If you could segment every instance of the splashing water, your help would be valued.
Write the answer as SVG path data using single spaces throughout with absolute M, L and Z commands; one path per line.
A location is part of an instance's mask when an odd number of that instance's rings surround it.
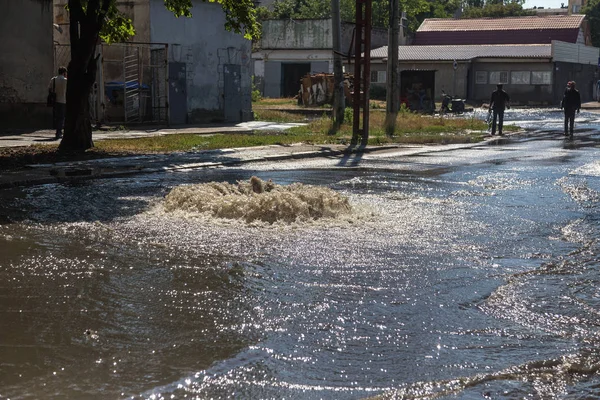
M 287 186 L 278 185 L 270 181 L 266 182 L 256 177 L 252 177 L 248 182 L 240 182 L 236 185 L 227 183 L 212 182 L 208 183 L 176 187 L 166 196 L 164 203 L 165 210 L 169 212 L 180 211 L 203 214 L 208 213 L 211 217 L 242 220 L 248 223 L 256 221 L 260 221 L 269 223 L 282 222 L 288 223 L 300 221 L 307 221 L 325 218 L 334 218 L 349 214 L 353 211 L 348 198 L 328 188 L 295 183 Z

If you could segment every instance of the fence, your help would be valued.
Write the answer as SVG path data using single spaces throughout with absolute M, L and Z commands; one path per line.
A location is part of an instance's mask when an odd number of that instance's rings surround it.
M 90 111 L 92 120 L 103 124 L 168 123 L 168 61 L 167 56 L 168 46 L 164 44 L 140 43 L 121 43 L 112 45 L 102 44 L 98 46 L 96 54 L 100 54 L 96 80 L 90 95 Z M 54 55 L 55 71 L 60 66 L 67 66 L 70 59 L 70 45 L 55 44 Z

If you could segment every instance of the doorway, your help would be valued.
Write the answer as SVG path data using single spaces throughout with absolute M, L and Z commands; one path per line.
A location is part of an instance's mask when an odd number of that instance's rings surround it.
M 281 92 L 282 97 L 293 97 L 299 94 L 300 88 L 300 79 L 311 71 L 311 63 L 282 63 L 282 94 Z
M 432 112 L 435 110 L 435 101 L 434 97 L 435 89 L 435 71 L 431 70 L 405 70 L 400 73 L 401 102 L 405 103 L 411 111 Z

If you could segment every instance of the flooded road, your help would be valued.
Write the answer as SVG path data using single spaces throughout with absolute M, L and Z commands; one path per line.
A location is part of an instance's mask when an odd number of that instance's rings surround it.
M 386 398 L 536 399 L 595 398 L 600 397 L 600 241 L 600 137 L 596 115 L 583 113 L 577 117 L 575 139 L 563 139 L 560 112 L 513 110 L 505 118 L 529 129 L 527 134 L 478 147 L 405 156 L 391 152 L 349 157 L 249 164 L 244 167 L 185 171 L 65 185 L 51 185 L 0 191 L 0 399 L 179 399 L 183 398 L 296 399 L 359 399 L 382 395 Z M 252 176 L 280 185 L 303 184 L 259 201 L 234 185 L 238 181 L 248 182 Z M 311 215 L 297 220 L 246 219 L 228 210 L 246 207 L 256 215 Z M 221 201 L 205 194 L 216 189 L 228 194 Z M 216 186 L 210 182 L 229 182 L 233 186 Z

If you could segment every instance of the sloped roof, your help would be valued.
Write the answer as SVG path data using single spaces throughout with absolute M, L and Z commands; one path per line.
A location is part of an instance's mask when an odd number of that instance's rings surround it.
M 421 25 L 417 30 L 417 33 L 422 32 L 477 31 L 527 30 L 544 30 L 567 29 L 579 29 L 586 15 L 578 14 L 574 15 L 542 15 L 515 17 L 495 18 L 460 19 L 441 19 L 437 18 L 429 19 L 425 19 Z
M 476 58 L 551 58 L 551 44 L 525 44 L 523 45 L 460 45 L 462 46 L 448 45 L 399 46 L 399 61 L 437 61 L 460 60 L 470 60 Z M 371 51 L 371 59 L 383 58 L 387 58 L 388 54 L 388 46 L 384 46 Z

